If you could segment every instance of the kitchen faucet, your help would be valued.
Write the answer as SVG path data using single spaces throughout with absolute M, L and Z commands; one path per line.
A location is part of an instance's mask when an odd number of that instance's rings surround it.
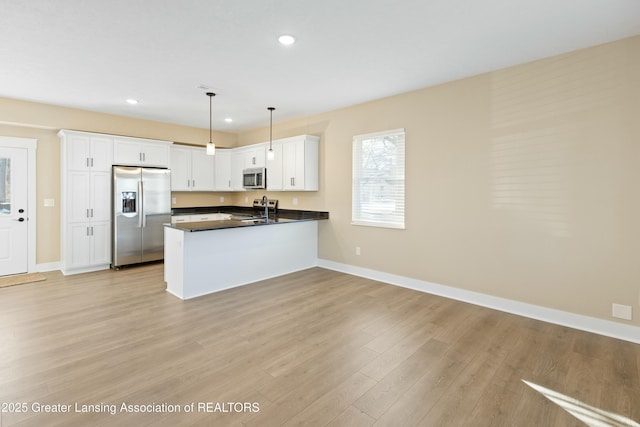
M 264 204 L 265 210 L 264 217 L 265 215 L 265 220 L 268 221 L 268 199 L 266 195 L 265 194 L 262 198 L 262 204 Z

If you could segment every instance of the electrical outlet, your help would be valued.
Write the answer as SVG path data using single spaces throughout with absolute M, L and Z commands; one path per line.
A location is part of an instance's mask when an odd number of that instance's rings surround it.
M 55 205 L 55 200 L 53 199 L 44 199 L 44 206 L 47 207 L 54 207 Z
M 224 200 L 224 196 L 220 196 L 219 200 L 220 200 L 221 203 L 224 202 L 225 198 Z
M 295 205 L 293 206 L 298 205 L 298 199 L 299 198 L 295 197 L 293 199 L 293 205 Z
M 177 201 L 176 197 L 172 197 L 172 204 L 176 204 L 177 202 Z
M 361 248 L 358 246 L 356 246 L 355 249 L 355 254 L 358 256 L 362 255 L 361 254 Z
M 630 306 L 623 305 L 614 303 L 613 305 L 612 303 L 612 317 L 614 317 L 627 320 L 632 320 L 632 307 Z
M 248 197 L 245 197 L 245 201 L 244 199 L 245 203 L 248 203 L 249 199 Z

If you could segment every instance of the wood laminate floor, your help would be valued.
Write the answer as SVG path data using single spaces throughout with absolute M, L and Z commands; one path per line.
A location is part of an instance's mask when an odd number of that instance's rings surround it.
M 64 277 L 58 272 L 45 273 L 48 281 L 0 289 L 0 404 L 0 426 L 325 426 L 571 426 L 584 424 L 522 381 L 527 380 L 595 407 L 640 421 L 640 345 L 566 328 L 319 268 L 315 268 L 184 302 L 165 292 L 162 264 L 115 270 Z

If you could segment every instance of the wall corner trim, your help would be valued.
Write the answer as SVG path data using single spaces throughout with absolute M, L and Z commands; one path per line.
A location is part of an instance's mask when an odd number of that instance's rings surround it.
M 379 271 L 318 258 L 318 266 L 324 268 L 378 281 L 402 287 L 436 295 L 525 317 L 589 332 L 640 344 L 640 327 L 633 326 L 545 307 L 466 290 Z

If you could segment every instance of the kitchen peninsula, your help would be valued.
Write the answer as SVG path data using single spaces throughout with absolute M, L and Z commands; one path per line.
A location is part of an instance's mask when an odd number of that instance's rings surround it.
M 318 221 L 330 218 L 328 212 L 285 210 L 269 212 L 268 217 L 246 208 L 222 207 L 207 210 L 213 220 L 194 222 L 177 222 L 165 225 L 165 278 L 168 292 L 182 299 L 188 299 L 316 266 L 318 238 Z M 202 214 L 206 208 L 199 208 L 198 213 Z M 179 213 L 190 214 L 188 210 Z

